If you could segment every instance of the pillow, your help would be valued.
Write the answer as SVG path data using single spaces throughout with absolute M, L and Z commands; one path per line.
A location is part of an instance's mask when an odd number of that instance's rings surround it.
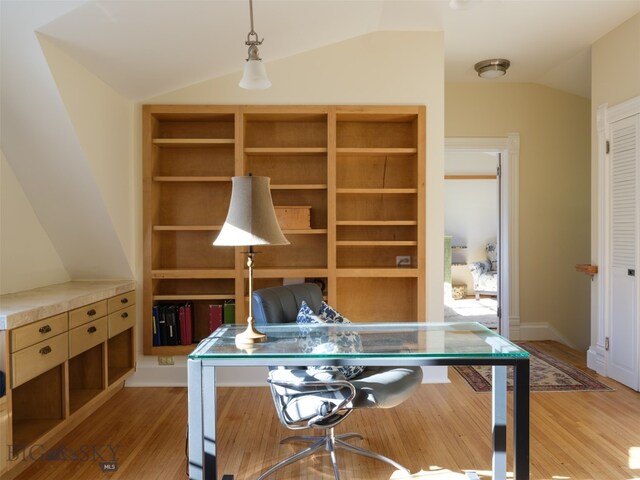
M 356 353 L 362 351 L 362 343 L 360 337 L 356 332 L 334 331 L 320 331 L 311 328 L 306 331 L 306 335 L 300 340 L 302 349 L 306 353 Z M 296 324 L 303 325 L 343 323 L 352 323 L 323 301 L 318 315 L 317 316 L 303 300 L 296 319 Z M 358 376 L 365 370 L 365 366 L 313 366 L 306 369 L 312 375 L 324 371 L 330 370 L 339 372 L 348 380 Z

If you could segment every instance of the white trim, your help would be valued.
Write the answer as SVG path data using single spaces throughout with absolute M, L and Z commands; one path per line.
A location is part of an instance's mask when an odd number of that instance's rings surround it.
M 611 284 L 609 260 L 610 256 L 610 241 L 608 233 L 607 216 L 610 195 L 609 180 L 608 155 L 606 151 L 606 143 L 610 138 L 610 124 L 640 113 L 640 95 L 610 107 L 605 103 L 600 105 L 597 110 L 596 122 L 597 134 L 597 192 L 594 192 L 597 197 L 597 230 L 596 234 L 597 244 L 596 265 L 599 265 L 598 274 L 594 279 L 594 285 L 591 292 L 596 294 L 596 300 L 592 302 L 592 318 L 595 317 L 595 345 L 590 346 L 587 355 L 587 366 L 602 375 L 608 376 L 608 353 L 605 348 L 605 338 L 609 336 L 610 326 L 608 321 L 611 304 L 609 285 Z
M 623 119 L 640 113 L 640 96 L 638 96 L 610 107 L 605 104 L 601 105 L 599 109 L 603 107 L 606 109 L 606 115 L 605 119 L 607 124 L 618 121 Z
M 445 138 L 445 151 L 478 151 L 482 152 L 489 151 L 502 153 L 502 171 L 501 194 L 503 199 L 501 217 L 502 231 L 501 236 L 504 262 L 499 262 L 508 265 L 508 273 L 500 275 L 506 278 L 506 295 L 502 295 L 501 302 L 502 319 L 510 319 L 503 322 L 501 333 L 510 339 L 510 328 L 520 324 L 519 307 L 519 167 L 520 138 L 518 133 L 511 133 L 506 137 L 451 137 Z

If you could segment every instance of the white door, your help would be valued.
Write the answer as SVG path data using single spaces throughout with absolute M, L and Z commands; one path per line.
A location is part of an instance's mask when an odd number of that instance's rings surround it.
M 612 378 L 636 390 L 640 390 L 640 319 L 638 313 L 638 298 L 640 294 L 638 278 L 640 272 L 638 268 L 639 253 L 640 177 L 640 114 L 610 123 L 610 150 L 608 178 L 610 197 L 608 213 L 609 251 L 608 293 L 607 320 L 609 339 L 607 362 L 607 374 Z

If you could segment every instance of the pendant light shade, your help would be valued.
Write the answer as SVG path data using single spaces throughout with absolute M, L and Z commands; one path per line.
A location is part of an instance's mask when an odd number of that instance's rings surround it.
M 249 57 L 245 63 L 243 75 L 241 81 L 239 82 L 239 86 L 245 89 L 267 89 L 272 85 L 267 76 L 266 69 L 258 54 L 258 50 L 256 46 L 251 46 L 249 50 Z M 254 49 L 255 54 L 253 54 L 252 49 Z

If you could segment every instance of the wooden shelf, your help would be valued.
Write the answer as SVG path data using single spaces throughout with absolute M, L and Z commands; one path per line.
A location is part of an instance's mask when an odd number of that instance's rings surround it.
M 338 188 L 337 191 L 338 194 L 413 194 L 417 193 L 417 188 Z
M 340 220 L 335 222 L 337 226 L 413 226 L 417 225 L 417 221 L 413 220 Z
M 235 269 L 203 269 L 167 269 L 151 270 L 151 278 L 156 279 L 194 279 L 235 278 Z
M 215 176 L 154 176 L 153 179 L 154 182 L 231 182 L 232 177 Z
M 258 267 L 254 269 L 254 278 L 290 278 L 313 277 L 326 277 L 329 272 L 327 268 L 285 268 L 267 269 Z M 248 277 L 248 270 L 243 270 L 245 277 Z
M 156 295 L 152 296 L 154 301 L 197 301 L 204 300 L 202 301 L 211 300 L 231 300 L 235 299 L 235 294 L 231 293 L 232 294 L 178 294 Z
M 396 155 L 414 155 L 418 152 L 416 148 L 337 148 L 335 152 L 339 155 L 361 156 Z
M 176 148 L 183 147 L 196 147 L 200 146 L 211 147 L 235 145 L 235 139 L 211 139 L 189 138 L 153 138 L 153 144 L 164 147 L 172 147 Z
M 327 184 L 284 184 L 274 185 L 270 185 L 271 190 L 327 190 Z
M 409 241 L 387 240 L 374 241 L 358 240 L 340 240 L 336 241 L 336 246 L 376 246 L 380 247 L 387 246 L 416 246 L 418 241 Z
M 327 229 L 285 229 L 281 231 L 286 235 L 318 235 L 327 234 Z
M 326 154 L 329 150 L 325 147 L 248 147 L 243 150 L 246 155 L 260 156 L 262 155 L 267 156 L 273 156 L 277 155 L 282 156 L 292 155 L 301 156 L 311 156 L 315 155 Z
M 371 277 L 375 278 L 384 277 L 419 277 L 419 272 L 417 268 L 409 267 L 381 268 L 372 268 L 364 266 L 363 267 L 339 268 L 336 271 L 338 277 Z

